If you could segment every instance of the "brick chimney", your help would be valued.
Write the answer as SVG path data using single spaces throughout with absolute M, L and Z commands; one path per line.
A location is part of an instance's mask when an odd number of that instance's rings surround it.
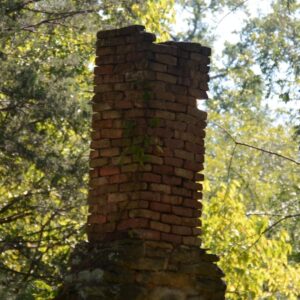
M 207 113 L 197 109 L 197 99 L 207 99 L 210 48 L 204 47 L 199 44 L 178 42 L 154 43 L 155 35 L 145 32 L 143 26 L 137 25 L 119 29 L 99 32 L 97 36 L 97 54 L 95 72 L 93 106 L 89 194 L 88 198 L 89 212 L 87 226 L 88 242 L 78 245 L 71 259 L 71 274 L 66 278 L 64 288 L 59 299 L 180 300 L 211 300 L 224 299 L 225 286 L 221 278 L 223 274 L 214 263 L 217 259 L 216 255 L 207 254 L 201 247 L 201 220 L 201 207 L 203 172 L 205 128 Z

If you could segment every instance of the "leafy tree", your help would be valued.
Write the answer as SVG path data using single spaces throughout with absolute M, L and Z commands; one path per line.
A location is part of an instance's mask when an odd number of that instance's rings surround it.
M 90 117 L 91 111 L 89 105 L 92 88 L 92 76 L 90 67 L 94 58 L 94 42 L 96 31 L 103 29 L 137 22 L 148 13 L 155 27 L 165 38 L 170 17 L 171 2 L 163 1 L 101 1 L 91 0 L 85 1 L 65 0 L 61 1 L 33 0 L 1 1 L 0 18 L 0 73 L 1 78 L 0 97 L 0 232 L 0 299 L 47 299 L 52 298 L 65 271 L 69 251 L 83 237 L 86 211 L 85 205 L 88 168 Z M 156 12 L 161 16 L 154 23 Z M 153 6 L 161 11 L 153 10 Z

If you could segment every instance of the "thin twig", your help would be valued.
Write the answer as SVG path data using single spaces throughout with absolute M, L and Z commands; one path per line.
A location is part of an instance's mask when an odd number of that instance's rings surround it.
M 298 165 L 300 165 L 300 162 L 293 159 L 284 155 L 278 153 L 255 146 L 245 143 L 237 141 L 229 131 L 220 125 L 215 122 L 210 122 L 213 124 L 223 130 L 231 139 L 236 145 L 238 145 L 246 147 L 259 151 L 272 155 L 276 156 L 283 159 L 287 160 L 294 163 Z

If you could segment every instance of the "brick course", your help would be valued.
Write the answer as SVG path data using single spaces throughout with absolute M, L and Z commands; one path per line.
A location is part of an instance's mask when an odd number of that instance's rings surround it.
M 89 199 L 93 199 L 88 220 L 88 235 L 90 240 L 113 239 L 120 233 L 130 234 L 130 230 L 135 229 L 135 234 L 141 238 L 188 244 L 199 243 L 195 237 L 198 216 L 201 214 L 200 195 L 196 194 L 203 187 L 195 181 L 202 181 L 204 177 L 196 174 L 203 169 L 205 130 L 207 114 L 197 109 L 196 98 L 207 98 L 209 60 L 210 50 L 198 44 L 170 42 L 154 44 L 155 35 L 145 32 L 141 25 L 98 33 L 94 87 L 92 128 L 90 186 Z M 101 229 L 95 230 L 95 223 L 106 225 Z

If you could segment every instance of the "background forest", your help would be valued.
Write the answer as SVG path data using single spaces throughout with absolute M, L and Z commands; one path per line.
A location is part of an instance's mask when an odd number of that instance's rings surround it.
M 226 275 L 227 299 L 300 299 L 300 220 L 299 111 L 300 3 L 294 0 L 262 0 L 270 6 L 266 13 L 249 13 L 250 0 L 86 0 L 0 0 L 0 262 L 0 299 L 50 299 L 55 295 L 65 273 L 69 254 L 78 241 L 85 239 L 86 206 L 91 106 L 95 34 L 99 30 L 135 24 L 144 24 L 149 32 L 156 33 L 159 41 L 168 39 L 199 42 L 213 48 L 210 89 L 210 99 L 200 105 L 209 112 L 206 146 L 203 240 L 204 246 L 221 257 L 220 265 Z M 226 18 L 234 20 L 244 15 L 244 21 L 238 23 L 235 43 L 226 43 L 220 48 L 220 37 L 215 34 Z

